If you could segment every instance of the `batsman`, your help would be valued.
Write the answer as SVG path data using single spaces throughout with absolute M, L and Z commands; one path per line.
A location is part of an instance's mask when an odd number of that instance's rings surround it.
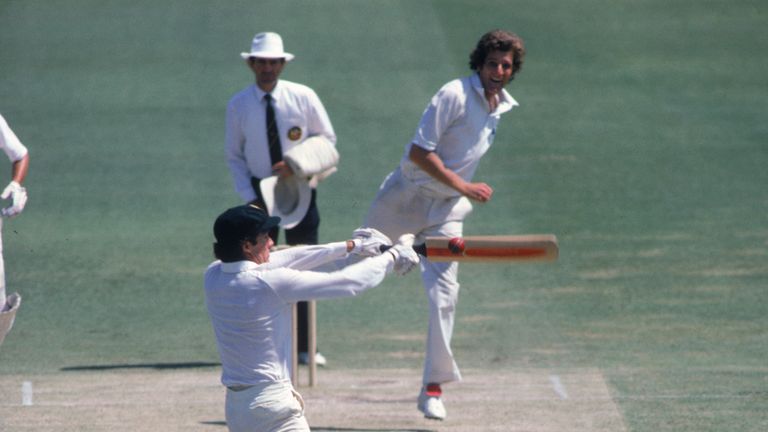
M 415 233 L 419 244 L 428 236 L 462 237 L 464 219 L 472 210 L 472 202 L 488 203 L 494 191 L 487 183 L 472 181 L 482 157 L 492 146 L 500 116 L 519 105 L 504 88 L 521 69 L 525 52 L 523 40 L 513 33 L 496 29 L 483 35 L 470 55 L 469 66 L 473 72 L 468 76 L 448 82 L 433 97 L 423 113 L 414 136 L 407 145 L 398 167 L 385 178 L 365 218 L 364 226 L 375 228 L 391 238 L 396 238 L 405 233 Z M 418 397 L 417 407 L 429 419 L 445 420 L 446 410 L 442 400 L 442 384 L 462 380 L 451 347 L 451 341 L 459 289 L 457 278 L 458 263 L 421 260 L 421 274 L 430 309 L 422 388 Z

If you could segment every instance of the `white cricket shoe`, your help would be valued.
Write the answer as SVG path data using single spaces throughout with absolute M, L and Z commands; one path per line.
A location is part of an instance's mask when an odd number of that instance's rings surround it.
M 326 358 L 319 351 L 315 355 L 315 365 L 323 367 L 327 364 Z M 298 359 L 299 364 L 304 365 L 309 365 L 309 354 L 306 352 L 300 352 Z
M 419 395 L 417 407 L 424 415 L 426 419 L 444 420 L 446 416 L 446 410 L 441 398 L 441 393 L 438 386 L 437 391 L 433 391 L 430 385 L 430 391 L 427 390 L 427 387 L 423 387 Z

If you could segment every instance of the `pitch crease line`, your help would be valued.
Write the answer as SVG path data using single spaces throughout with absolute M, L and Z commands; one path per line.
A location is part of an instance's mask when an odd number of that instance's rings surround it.
M 22 398 L 22 406 L 33 406 L 33 387 L 31 381 L 24 381 L 21 388 Z
M 552 383 L 553 389 L 558 396 L 564 400 L 570 399 L 567 392 L 558 375 L 550 375 L 549 378 L 550 382 Z

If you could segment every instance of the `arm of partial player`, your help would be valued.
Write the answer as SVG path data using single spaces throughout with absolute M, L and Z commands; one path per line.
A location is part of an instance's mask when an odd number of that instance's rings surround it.
M 379 256 L 368 258 L 333 272 L 301 271 L 294 268 L 278 268 L 265 273 L 262 278 L 274 291 L 281 298 L 288 303 L 293 302 L 355 296 L 381 283 L 387 274 L 392 271 L 394 263 L 393 256 L 389 253 L 385 253 Z

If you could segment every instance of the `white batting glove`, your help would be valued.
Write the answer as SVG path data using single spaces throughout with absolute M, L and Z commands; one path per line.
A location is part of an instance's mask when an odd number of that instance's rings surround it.
M 382 252 L 382 246 L 391 246 L 391 241 L 387 236 L 375 229 L 371 228 L 361 228 L 356 229 L 353 233 L 353 238 L 354 246 L 350 253 L 365 257 L 379 256 Z
M 413 248 L 413 244 L 416 237 L 412 234 L 403 234 L 398 240 L 394 246 L 387 251 L 394 256 L 394 265 L 393 269 L 395 273 L 401 276 L 406 274 L 419 264 L 419 257 Z
M 14 217 L 21 213 L 24 208 L 27 201 L 27 193 L 25 188 L 15 181 L 11 181 L 0 196 L 1 199 L 6 199 L 11 198 L 12 204 L 8 207 L 2 209 L 2 216 L 8 218 Z

